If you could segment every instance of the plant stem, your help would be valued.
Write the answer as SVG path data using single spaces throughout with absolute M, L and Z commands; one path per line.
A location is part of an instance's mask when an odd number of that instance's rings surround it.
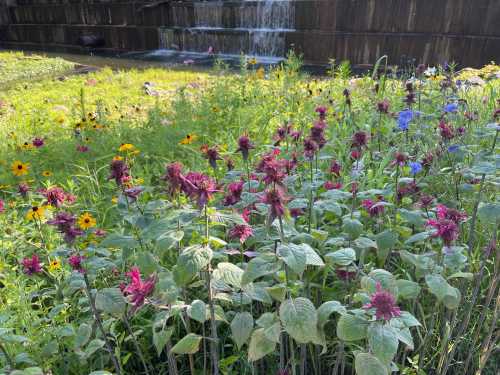
M 15 365 L 13 360 L 2 343 L 0 343 L 0 351 L 3 353 L 6 360 L 8 364 L 12 371 L 15 367 Z
M 108 351 L 114 366 L 117 375 L 121 375 L 121 370 L 119 362 L 114 352 L 113 347 L 105 331 L 103 326 L 101 317 L 95 305 L 95 301 L 92 295 L 90 283 L 88 277 L 86 273 L 83 274 L 86 288 L 85 288 L 88 299 L 96 321 L 98 327 L 102 335 L 105 342 L 106 347 Z
M 149 368 L 146 362 L 144 355 L 140 346 L 130 325 L 126 313 L 123 318 L 123 321 L 131 337 L 135 347 L 137 351 L 137 353 L 141 361 L 145 371 L 146 375 L 149 375 Z

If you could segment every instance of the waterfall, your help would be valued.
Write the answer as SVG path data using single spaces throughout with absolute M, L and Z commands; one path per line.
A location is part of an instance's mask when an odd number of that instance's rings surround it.
M 184 52 L 191 52 L 204 53 L 211 46 L 217 54 L 226 55 L 238 55 L 242 53 L 253 56 L 272 57 L 283 57 L 286 53 L 286 34 L 294 30 L 295 10 L 293 0 L 247 0 L 217 1 L 196 1 L 192 3 L 191 16 L 187 15 L 186 9 L 181 7 L 172 8 L 174 25 L 159 29 L 160 47 L 166 49 L 175 49 Z

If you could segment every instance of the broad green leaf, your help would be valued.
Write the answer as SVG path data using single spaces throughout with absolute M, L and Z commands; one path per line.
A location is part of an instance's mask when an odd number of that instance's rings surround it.
M 204 323 L 206 320 L 206 305 L 203 301 L 199 300 L 194 300 L 188 308 L 187 311 L 188 316 L 192 319 L 201 323 Z
M 413 299 L 417 298 L 420 292 L 421 288 L 418 283 L 408 280 L 403 279 L 399 279 L 395 281 L 398 289 L 398 296 L 405 299 Z
M 500 221 L 500 203 L 481 203 L 479 206 L 478 211 L 478 215 L 481 220 L 492 223 L 497 223 L 495 222 Z
M 85 355 L 87 358 L 103 347 L 104 347 L 105 343 L 103 340 L 97 339 L 93 339 L 95 340 L 90 341 L 85 350 Z
M 354 245 L 358 248 L 363 249 L 371 249 L 369 248 L 377 249 L 378 247 L 377 243 L 374 241 L 366 237 L 359 237 L 354 241 Z
M 460 291 L 449 284 L 441 275 L 435 274 L 429 274 L 431 275 L 426 275 L 425 279 L 431 293 L 437 297 L 438 301 L 442 302 L 446 307 L 450 309 L 454 309 L 458 307 L 460 303 L 461 297 Z
M 335 312 L 342 315 L 347 313 L 346 309 L 340 302 L 336 301 L 329 301 L 324 303 L 319 307 L 317 311 L 318 319 L 318 326 L 322 329 L 326 324 L 331 314 Z
M 303 249 L 300 245 L 296 245 L 292 243 L 287 244 L 282 244 L 278 246 L 278 251 L 280 256 L 290 269 L 300 276 L 306 268 L 307 256 Z
M 126 306 L 126 302 L 120 289 L 116 288 L 106 288 L 97 292 L 95 300 L 96 307 L 100 310 L 115 316 L 120 317 L 125 311 Z
M 286 296 L 287 289 L 285 285 L 280 284 L 270 287 L 266 287 L 265 289 L 270 296 L 277 301 L 282 302 L 283 302 Z
M 494 164 L 489 162 L 479 162 L 471 168 L 471 172 L 475 174 L 479 174 L 481 175 L 483 174 L 488 175 L 495 174 L 497 169 L 496 168 Z
M 92 330 L 91 326 L 85 323 L 82 323 L 79 327 L 76 334 L 74 344 L 76 348 L 80 348 L 84 346 L 89 340 L 91 336 L 92 332 Z
M 281 325 L 279 320 L 275 313 L 264 313 L 256 322 L 259 327 L 264 328 L 265 337 L 274 342 L 279 343 L 281 331 Z
M 249 346 L 248 355 L 248 359 L 250 362 L 254 362 L 275 351 L 276 343 L 270 340 L 266 337 L 264 328 L 258 328 L 252 333 Z
M 192 333 L 187 334 L 189 335 L 184 336 L 181 340 L 176 343 L 172 349 L 172 352 L 176 354 L 192 354 L 196 353 L 199 349 L 199 345 L 203 337 Z
M 379 251 L 388 250 L 392 249 L 395 245 L 397 242 L 398 238 L 398 234 L 395 232 L 388 230 L 386 230 L 376 235 L 375 238 L 378 248 Z
M 241 282 L 243 286 L 252 282 L 258 278 L 267 275 L 274 274 L 279 271 L 279 266 L 276 262 L 276 258 L 272 255 L 266 255 L 264 256 L 260 256 L 253 259 L 247 264 L 247 267 L 242 276 Z
M 163 351 L 165 347 L 165 346 L 170 339 L 175 329 L 171 328 L 166 328 L 168 329 L 161 329 L 159 330 L 153 329 L 153 344 L 155 347 L 158 356 L 160 356 Z
M 222 262 L 217 265 L 217 269 L 214 271 L 213 276 L 216 279 L 222 280 L 226 284 L 236 288 L 240 290 L 242 283 L 242 279 L 244 271 L 237 266 L 231 263 L 226 262 Z
M 345 314 L 340 317 L 337 326 L 337 335 L 341 340 L 348 341 L 355 341 L 360 340 L 366 338 L 367 334 L 367 328 L 369 323 L 367 320 L 360 317 L 349 314 Z
M 356 260 L 356 253 L 354 249 L 350 248 L 346 248 L 331 252 L 325 255 L 325 258 L 330 262 L 336 265 L 345 266 L 349 265 Z
M 390 363 L 396 354 L 398 347 L 398 332 L 394 328 L 389 325 L 383 324 L 379 322 L 372 322 L 367 329 L 367 336 L 371 351 L 382 363 Z
M 317 315 L 316 310 L 311 301 L 305 298 L 299 297 L 299 298 L 287 300 L 281 304 L 279 314 L 285 330 L 292 338 L 299 343 L 306 343 L 315 341 L 317 334 Z
M 432 234 L 434 232 L 430 231 L 425 231 L 413 235 L 405 241 L 405 244 L 409 245 L 410 244 L 427 240 Z
M 115 233 L 112 233 L 105 238 L 99 245 L 103 247 L 120 248 L 134 248 L 139 246 L 139 242 L 133 237 Z
M 389 375 L 389 372 L 386 366 L 376 357 L 369 353 L 358 353 L 355 357 L 355 369 L 357 375 Z
M 250 336 L 253 328 L 253 319 L 252 315 L 248 312 L 240 312 L 236 314 L 231 323 L 231 330 L 233 339 L 240 350 L 245 343 L 246 343 Z
M 349 235 L 351 239 L 355 239 L 360 236 L 363 231 L 363 225 L 360 221 L 356 219 L 344 218 L 342 228 L 343 231 Z
M 174 279 L 178 286 L 182 286 L 188 284 L 198 272 L 206 268 L 211 260 L 212 258 L 212 251 L 209 247 L 196 245 L 186 249 L 178 256 L 177 263 L 173 270 Z
M 317 266 L 321 267 L 324 266 L 324 262 L 318 254 L 310 245 L 304 243 L 299 245 L 303 250 L 306 256 L 306 264 L 308 265 Z

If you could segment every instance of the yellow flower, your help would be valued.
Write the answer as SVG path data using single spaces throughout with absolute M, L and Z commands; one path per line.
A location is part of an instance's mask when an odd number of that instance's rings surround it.
M 25 150 L 29 150 L 33 149 L 34 146 L 30 143 L 28 142 L 24 142 L 21 146 L 21 148 Z
M 12 173 L 16 176 L 22 176 L 28 174 L 29 164 L 25 163 L 22 162 L 17 160 L 11 165 Z
M 257 60 L 256 58 L 252 58 L 248 60 L 248 64 L 251 65 L 255 65 L 257 64 Z
M 42 176 L 47 177 L 48 177 L 52 176 L 52 172 L 51 172 L 47 170 L 46 170 L 42 172 Z
M 261 67 L 256 71 L 256 75 L 258 79 L 264 79 L 265 77 L 265 71 L 263 67 Z
M 96 221 L 94 217 L 89 213 L 85 213 L 81 215 L 78 220 L 78 224 L 80 228 L 85 230 L 96 226 Z
M 133 151 L 135 150 L 135 146 L 134 145 L 129 143 L 124 143 L 126 144 L 122 144 L 118 149 L 119 152 Z
M 123 157 L 116 155 L 118 156 L 113 157 L 113 161 L 119 161 L 123 160 Z
M 118 202 L 118 198 L 116 197 L 112 197 L 111 201 L 113 204 L 117 204 Z
M 28 212 L 27 211 L 26 218 L 29 220 L 34 220 L 36 219 L 41 220 L 44 216 L 45 212 L 45 208 L 40 206 L 32 206 Z
M 60 124 L 63 124 L 65 120 L 65 117 L 62 115 L 60 115 L 56 117 L 55 120 L 57 122 Z
M 193 134 L 187 134 L 185 138 L 182 139 L 179 143 L 179 144 L 183 145 L 190 144 L 196 140 L 198 138 L 197 135 Z
M 135 184 L 140 185 L 144 183 L 144 179 L 142 178 L 138 178 L 135 180 Z
M 53 272 L 54 271 L 61 269 L 61 264 L 59 260 L 55 259 L 49 263 L 49 271 Z

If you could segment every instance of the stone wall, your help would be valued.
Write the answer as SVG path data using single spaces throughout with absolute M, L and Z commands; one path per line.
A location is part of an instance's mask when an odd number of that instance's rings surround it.
M 285 33 L 286 45 L 303 53 L 307 63 L 324 64 L 331 58 L 339 60 L 347 59 L 356 64 L 372 63 L 379 57 L 387 53 L 390 63 L 397 63 L 402 55 L 416 58 L 418 62 L 435 63 L 446 61 L 458 61 L 461 65 L 478 66 L 494 60 L 500 63 L 500 29 L 497 24 L 500 17 L 500 0 L 293 0 L 295 11 L 295 31 Z M 187 1 L 73 0 L 0 0 L 0 47 L 73 51 L 88 51 L 78 43 L 81 35 L 93 35 L 104 39 L 98 50 L 116 52 L 149 50 L 159 48 L 160 44 L 158 27 L 186 28 L 194 26 L 195 15 L 193 2 Z M 224 1 L 221 17 L 226 28 L 237 27 L 241 2 L 236 0 Z M 252 2 L 245 1 L 245 6 L 252 6 Z

